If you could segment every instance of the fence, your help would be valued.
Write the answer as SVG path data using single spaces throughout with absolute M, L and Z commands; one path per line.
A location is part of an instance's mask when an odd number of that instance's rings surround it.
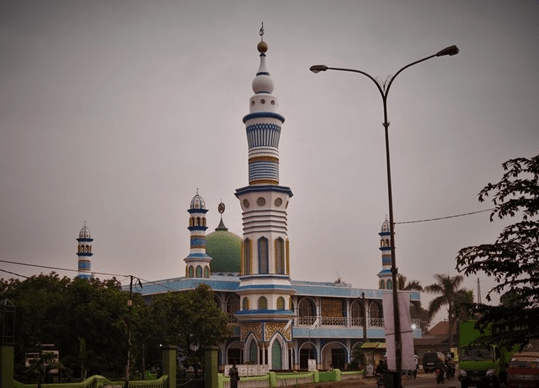
M 96 375 L 97 376 L 92 376 L 82 382 L 74 383 L 63 383 L 41 384 L 41 388 L 92 388 L 123 387 L 125 386 L 125 381 L 111 381 L 102 376 Z M 129 381 L 129 386 L 139 388 L 168 388 L 168 376 L 164 375 L 157 380 L 141 380 Z M 37 388 L 38 384 L 24 384 L 14 381 L 14 388 Z

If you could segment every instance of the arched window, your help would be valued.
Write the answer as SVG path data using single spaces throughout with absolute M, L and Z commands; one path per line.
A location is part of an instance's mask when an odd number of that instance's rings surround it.
M 200 226 L 201 225 L 200 218 L 201 217 L 197 217 L 196 220 L 196 226 Z
M 387 284 L 387 289 L 391 290 L 393 287 L 393 285 L 392 280 L 387 280 L 386 286 Z
M 244 311 L 248 311 L 249 309 L 249 299 L 246 297 L 244 297 L 242 301 L 242 310 Z
M 249 361 L 254 364 L 255 364 L 258 362 L 257 358 L 258 350 L 257 346 L 256 341 L 252 340 L 251 343 L 249 351 Z
M 193 266 L 189 266 L 189 272 L 188 276 L 189 278 L 193 278 L 194 276 L 194 270 Z
M 385 289 L 385 284 L 384 280 L 380 280 L 379 285 L 379 289 Z
M 316 308 L 313 301 L 307 298 L 305 298 L 300 301 L 298 306 L 299 324 L 307 324 L 312 325 L 316 319 Z
M 266 310 L 268 307 L 268 305 L 266 297 L 263 296 L 258 299 L 258 309 L 261 310 Z
M 258 273 L 263 274 L 267 274 L 269 269 L 268 256 L 268 239 L 264 237 L 261 237 L 258 241 L 258 266 L 259 270 Z
M 228 320 L 229 323 L 233 323 L 237 322 L 237 320 L 234 315 L 240 310 L 240 300 L 239 296 L 234 294 L 227 299 L 226 312 L 227 310 Z
M 289 307 L 290 305 L 289 309 L 293 312 L 295 311 L 294 304 L 292 298 L 293 297 L 289 297 Z
M 252 251 L 252 245 L 251 240 L 248 238 L 244 240 L 243 247 L 243 275 L 250 275 L 251 273 Z
M 209 278 L 209 268 L 210 267 L 206 266 L 204 268 L 204 278 Z
M 355 326 L 359 326 L 363 325 L 363 303 L 357 300 L 351 304 L 351 311 L 352 325 Z
M 285 301 L 283 297 L 279 297 L 277 300 L 277 309 L 280 310 L 285 310 Z
M 202 221 L 203 226 L 206 226 L 206 218 L 203 218 Z
M 194 226 L 194 222 L 192 217 L 190 217 L 189 220 L 189 225 L 190 227 Z
M 202 276 L 202 268 L 200 265 L 196 267 L 196 278 L 201 278 Z
M 285 272 L 285 259 L 284 244 L 284 240 L 280 237 L 275 240 L 275 273 L 280 274 L 284 274 Z
M 370 317 L 373 318 L 383 318 L 383 311 L 381 303 L 378 301 L 376 301 L 372 303 L 370 307 Z
M 289 243 L 289 239 L 287 239 L 286 242 L 286 274 L 290 275 L 290 258 Z

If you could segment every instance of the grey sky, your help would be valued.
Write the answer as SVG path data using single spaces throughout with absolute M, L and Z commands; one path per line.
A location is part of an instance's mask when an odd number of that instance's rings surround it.
M 93 271 L 133 275 L 149 280 L 183 276 L 189 241 L 187 206 L 198 189 L 207 204 L 210 233 L 220 223 L 216 205 L 222 200 L 228 206 L 223 219 L 230 230 L 241 235 L 241 211 L 233 192 L 247 184 L 247 144 L 242 117 L 247 114 L 252 80 L 258 68 L 258 31 L 263 21 L 269 48 L 267 62 L 284 122 L 280 145 L 280 183 L 295 192 L 288 209 L 293 279 L 332 281 L 338 276 L 355 287 L 377 288 L 377 273 L 381 268 L 378 233 L 388 210 L 381 98 L 372 82 L 358 74 L 335 72 L 312 74 L 308 68 L 314 64 L 360 69 L 383 79 L 405 65 L 455 43 L 462 50 L 458 56 L 435 58 L 406 70 L 394 82 L 389 99 L 389 111 L 395 216 L 397 222 L 447 216 L 491 208 L 491 204 L 476 201 L 481 188 L 501 177 L 501 163 L 511 158 L 538 154 L 539 132 L 536 125 L 539 96 L 537 65 L 539 54 L 539 1 L 530 1 L 162 1 L 3 1 L 0 5 L 0 254 L 2 260 L 77 269 L 76 239 L 85 219 L 94 239 Z M 456 274 L 454 257 L 460 248 L 494 240 L 504 223 L 490 223 L 488 213 L 442 221 L 397 226 L 397 264 L 401 273 L 426 285 L 432 283 L 434 273 Z M 40 269 L 2 264 L 1 269 L 25 275 L 40 273 Z M 492 281 L 483 279 L 483 296 Z M 465 281 L 475 292 L 475 278 Z

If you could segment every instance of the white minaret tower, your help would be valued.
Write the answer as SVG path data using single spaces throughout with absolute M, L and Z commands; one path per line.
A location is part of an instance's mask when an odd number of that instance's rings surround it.
M 392 276 L 391 269 L 392 265 L 391 248 L 391 240 L 389 222 L 387 218 L 382 225 L 380 235 L 380 249 L 382 253 L 382 270 L 378 273 L 379 281 L 379 289 L 392 289 L 393 286 L 392 281 Z
M 88 279 L 93 277 L 91 269 L 92 245 L 93 240 L 91 237 L 90 232 L 84 221 L 84 227 L 79 231 L 78 246 L 78 250 L 77 254 L 78 258 L 78 273 L 77 278 L 83 278 Z
M 189 220 L 189 229 L 191 233 L 190 240 L 190 253 L 184 260 L 186 264 L 186 277 L 191 278 L 209 278 L 211 257 L 206 254 L 206 214 L 208 210 L 205 207 L 205 202 L 199 194 L 198 195 L 198 189 L 196 194 L 191 201 L 190 208 L 188 211 L 190 215 Z
M 260 54 L 260 64 L 259 69 L 252 83 L 254 94 L 249 100 L 250 113 L 243 118 L 246 128 L 248 147 L 249 185 L 235 191 L 241 205 L 243 218 L 243 236 L 240 285 L 236 292 L 241 297 L 241 311 L 235 314 L 241 325 L 241 340 L 246 343 L 245 361 L 268 364 L 289 361 L 285 345 L 292 340 L 291 327 L 288 323 L 293 316 L 291 309 L 291 297 L 295 292 L 290 283 L 290 266 L 289 243 L 287 232 L 287 206 L 292 194 L 290 187 L 279 186 L 279 140 L 284 117 L 277 113 L 277 100 L 272 94 L 274 86 L 265 62 L 268 47 L 262 38 L 257 47 Z M 272 349 L 270 354 L 283 354 L 282 359 L 278 361 L 256 358 L 265 358 L 268 352 L 254 352 L 254 346 L 261 350 L 261 346 Z M 256 333 L 256 339 L 249 337 L 249 333 Z M 278 330 L 281 334 L 277 340 L 274 335 Z M 261 38 L 264 32 L 263 27 L 260 31 Z M 277 369 L 283 365 L 272 365 Z M 277 351 L 274 346 L 280 347 Z

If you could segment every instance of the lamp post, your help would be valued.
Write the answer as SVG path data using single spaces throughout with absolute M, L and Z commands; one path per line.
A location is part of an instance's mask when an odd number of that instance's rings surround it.
M 383 125 L 385 130 L 385 140 L 386 160 L 388 191 L 389 216 L 390 232 L 390 243 L 392 262 L 391 268 L 392 280 L 392 291 L 394 322 L 395 351 L 396 369 L 396 379 L 393 380 L 397 387 L 401 387 L 401 371 L 402 361 L 401 334 L 397 287 L 397 277 L 398 271 L 396 265 L 394 229 L 393 204 L 391 177 L 389 138 L 388 128 L 390 124 L 388 120 L 387 107 L 387 99 L 391 86 L 398 75 L 404 70 L 414 65 L 435 57 L 446 56 L 452 56 L 459 53 L 458 47 L 454 45 L 446 48 L 434 54 L 406 65 L 396 72 L 394 76 L 388 76 L 385 81 L 374 77 L 363 71 L 354 69 L 330 67 L 323 65 L 314 65 L 309 69 L 314 73 L 318 73 L 321 71 L 333 70 L 359 73 L 369 78 L 376 86 L 382 98 L 384 115 Z

